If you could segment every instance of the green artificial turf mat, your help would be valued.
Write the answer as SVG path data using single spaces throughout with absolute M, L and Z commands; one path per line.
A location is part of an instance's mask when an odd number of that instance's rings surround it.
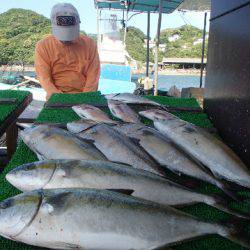
M 11 161 L 0 177 L 0 200 L 13 196 L 19 193 L 19 191 L 10 185 L 5 179 L 5 175 L 12 169 L 19 165 L 37 160 L 37 158 L 33 152 L 22 142 L 20 142 L 18 148 Z M 212 249 L 219 250 L 225 249 L 230 250 L 239 250 L 246 249 L 234 243 L 217 235 L 212 235 L 197 239 L 171 247 L 172 249 L 181 250 L 208 250 Z M 198 204 L 182 208 L 181 210 L 208 221 L 213 222 L 227 221 L 232 219 L 230 215 L 205 204 Z M 42 110 L 38 118 L 38 122 L 53 122 L 57 123 L 74 121 L 80 119 L 72 109 L 55 109 L 47 108 Z M 77 103 L 81 102 L 96 103 L 105 103 L 105 101 L 98 91 L 97 93 L 78 94 L 74 95 L 64 94 L 59 94 L 53 95 L 49 101 L 49 103 Z M 214 193 L 221 194 L 222 192 L 215 186 L 184 176 L 179 176 L 169 171 L 167 173 L 169 177 L 177 181 L 181 181 L 185 180 L 185 183 L 190 183 L 192 186 L 194 181 L 196 186 L 195 190 L 209 194 Z M 205 113 L 179 112 L 175 112 L 174 114 L 185 120 L 205 128 L 210 128 L 213 126 Z M 199 105 L 195 99 L 189 99 L 162 97 L 153 97 L 151 96 L 147 98 L 158 101 L 162 104 L 177 107 L 198 107 Z M 230 200 L 227 203 L 228 206 L 242 212 L 250 212 L 250 193 L 249 190 L 238 193 L 248 199 L 243 202 L 234 202 Z M 25 250 L 38 248 L 27 246 L 23 244 L 12 242 L 3 238 L 0 238 L 0 249 L 20 249 Z M 250 238 L 250 223 L 246 222 L 242 222 L 248 237 Z M 145 107 L 133 107 L 134 111 L 145 110 Z M 149 124 L 149 120 L 143 118 L 142 121 Z M 107 108 L 102 109 L 110 115 L 111 115 Z
M 0 105 L 0 123 L 4 121 L 15 109 L 19 106 L 30 93 L 31 92 L 25 91 L 24 91 L 6 90 L 1 90 L 0 93 L 0 98 L 16 98 L 17 100 L 17 102 L 13 104 L 4 104 Z
M 49 104 L 60 103 L 85 103 L 87 102 L 95 104 L 96 103 L 101 104 L 105 104 L 106 102 L 106 100 L 104 96 L 103 97 L 99 91 L 97 92 L 91 92 L 82 94 L 82 93 L 71 95 L 73 94 L 56 94 L 52 95 L 50 99 L 48 101 Z

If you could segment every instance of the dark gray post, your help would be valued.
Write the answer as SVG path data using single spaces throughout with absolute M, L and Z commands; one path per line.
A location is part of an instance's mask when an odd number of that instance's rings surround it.
M 205 12 L 204 18 L 204 22 L 203 37 L 202 52 L 201 64 L 200 79 L 200 88 L 202 88 L 203 83 L 203 79 L 204 63 L 204 57 L 205 49 L 206 33 L 206 28 L 207 16 L 207 12 Z
M 148 10 L 147 26 L 147 48 L 146 63 L 146 77 L 150 76 L 149 75 L 149 68 L 150 52 L 149 44 L 150 40 L 150 13 Z

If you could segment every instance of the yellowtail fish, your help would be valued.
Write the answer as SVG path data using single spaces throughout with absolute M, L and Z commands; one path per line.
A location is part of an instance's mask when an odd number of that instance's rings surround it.
M 165 111 L 153 110 L 149 110 L 140 112 L 141 115 L 154 121 L 154 125 L 161 133 L 165 134 L 168 138 L 192 157 L 199 161 L 211 171 L 215 177 L 227 180 L 228 181 L 237 183 L 239 185 L 250 188 L 250 171 L 233 151 L 224 143 L 213 135 L 203 129 L 181 119 Z
M 81 105 L 77 105 L 72 107 L 73 110 L 82 118 L 92 120 L 98 122 L 112 123 L 116 123 L 115 121 L 109 118 L 107 114 L 100 109 L 92 105 L 87 104 L 83 104 Z
M 88 141 L 82 140 L 78 138 L 69 132 L 65 130 L 56 127 L 44 125 L 39 125 L 39 126 L 28 128 L 20 132 L 20 135 L 25 144 L 33 151 L 35 152 L 40 160 L 45 159 L 77 159 L 100 160 L 106 160 L 106 158 L 93 144 Z
M 123 103 L 119 101 L 112 100 L 108 100 L 108 106 L 113 116 L 120 119 L 125 122 L 138 123 L 140 123 L 139 115 L 132 110 L 126 103 Z
M 11 171 L 6 175 L 6 179 L 14 186 L 23 191 L 29 191 L 39 189 L 74 188 L 91 188 L 102 189 L 125 190 L 132 190 L 132 195 L 136 197 L 145 199 L 166 205 L 178 207 L 198 203 L 205 203 L 221 210 L 235 215 L 241 217 L 250 218 L 250 214 L 248 215 L 239 213 L 227 207 L 227 201 L 218 196 L 202 194 L 186 188 L 172 181 L 149 172 L 136 169 L 126 165 L 114 163 L 108 161 L 66 160 L 47 160 L 45 161 L 35 162 L 23 165 L 16 168 Z
M 214 234 L 222 236 L 243 246 L 250 247 L 249 239 L 244 237 L 239 230 L 237 225 L 232 225 L 228 226 L 217 223 L 206 222 L 170 207 L 119 193 L 106 190 L 90 189 L 52 189 L 27 192 L 0 202 L 0 234 L 4 237 L 31 245 L 53 249 L 97 249 L 104 250 L 155 249 L 161 247 L 166 247 L 199 237 Z
M 82 131 L 76 134 L 78 137 L 88 140 L 96 146 L 106 157 L 110 161 L 122 163 L 130 165 L 136 168 L 145 170 L 165 176 L 164 170 L 145 150 L 138 145 L 137 141 L 133 140 L 125 135 L 116 130 L 111 126 L 107 124 L 101 123 L 103 124 L 98 124 Z M 67 125 L 68 129 L 72 132 L 76 131 L 74 127 L 73 122 Z M 83 129 L 87 127 L 89 123 L 82 121 Z M 77 123 L 78 129 L 80 125 Z

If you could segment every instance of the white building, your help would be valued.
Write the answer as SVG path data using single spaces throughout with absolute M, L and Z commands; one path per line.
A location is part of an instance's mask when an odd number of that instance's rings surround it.
M 167 39 L 169 40 L 167 41 L 171 42 L 178 41 L 176 40 L 180 39 L 180 35 L 176 34 L 175 34 Z

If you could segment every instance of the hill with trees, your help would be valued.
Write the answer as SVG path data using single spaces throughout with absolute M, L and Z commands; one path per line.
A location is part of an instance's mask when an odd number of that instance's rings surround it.
M 34 64 L 34 53 L 36 42 L 51 33 L 51 25 L 49 19 L 30 10 L 20 9 L 11 9 L 4 13 L 0 14 L 0 64 L 17 63 L 30 64 Z M 194 27 L 186 25 L 176 29 L 166 29 L 161 31 L 161 44 L 165 45 L 165 49 L 160 51 L 160 60 L 164 57 L 200 57 L 201 53 L 201 46 L 202 30 Z M 145 42 L 146 36 L 140 29 L 133 27 L 127 27 L 126 45 L 127 51 L 132 58 L 140 62 L 145 62 L 146 58 L 146 49 Z M 150 53 L 150 61 L 153 61 L 153 53 L 151 48 Z M 89 34 L 89 36 L 96 40 L 96 34 Z
M 162 44 L 166 44 L 166 51 L 162 52 L 161 53 L 163 57 L 168 57 L 187 58 L 185 57 L 194 58 L 199 58 L 201 57 L 202 45 L 202 41 L 203 31 L 193 26 L 189 25 L 185 25 L 183 26 L 178 28 L 172 29 L 166 29 L 161 31 L 160 42 Z M 207 45 L 205 51 L 205 57 L 207 54 Z M 208 42 L 208 35 L 206 35 L 206 42 Z
M 146 49 L 144 45 L 144 41 L 147 37 L 140 29 L 133 27 L 129 27 L 127 28 L 126 43 L 126 49 L 129 54 L 133 59 L 137 61 L 144 62 L 146 61 Z M 153 54 L 151 49 L 150 52 L 150 61 L 153 61 Z
M 43 38 L 46 34 L 50 34 L 50 20 L 47 18 L 32 11 L 23 9 L 12 9 L 4 13 L 0 14 L 0 64 L 6 64 L 11 62 L 28 63 L 33 63 L 34 59 L 34 50 L 36 42 Z

